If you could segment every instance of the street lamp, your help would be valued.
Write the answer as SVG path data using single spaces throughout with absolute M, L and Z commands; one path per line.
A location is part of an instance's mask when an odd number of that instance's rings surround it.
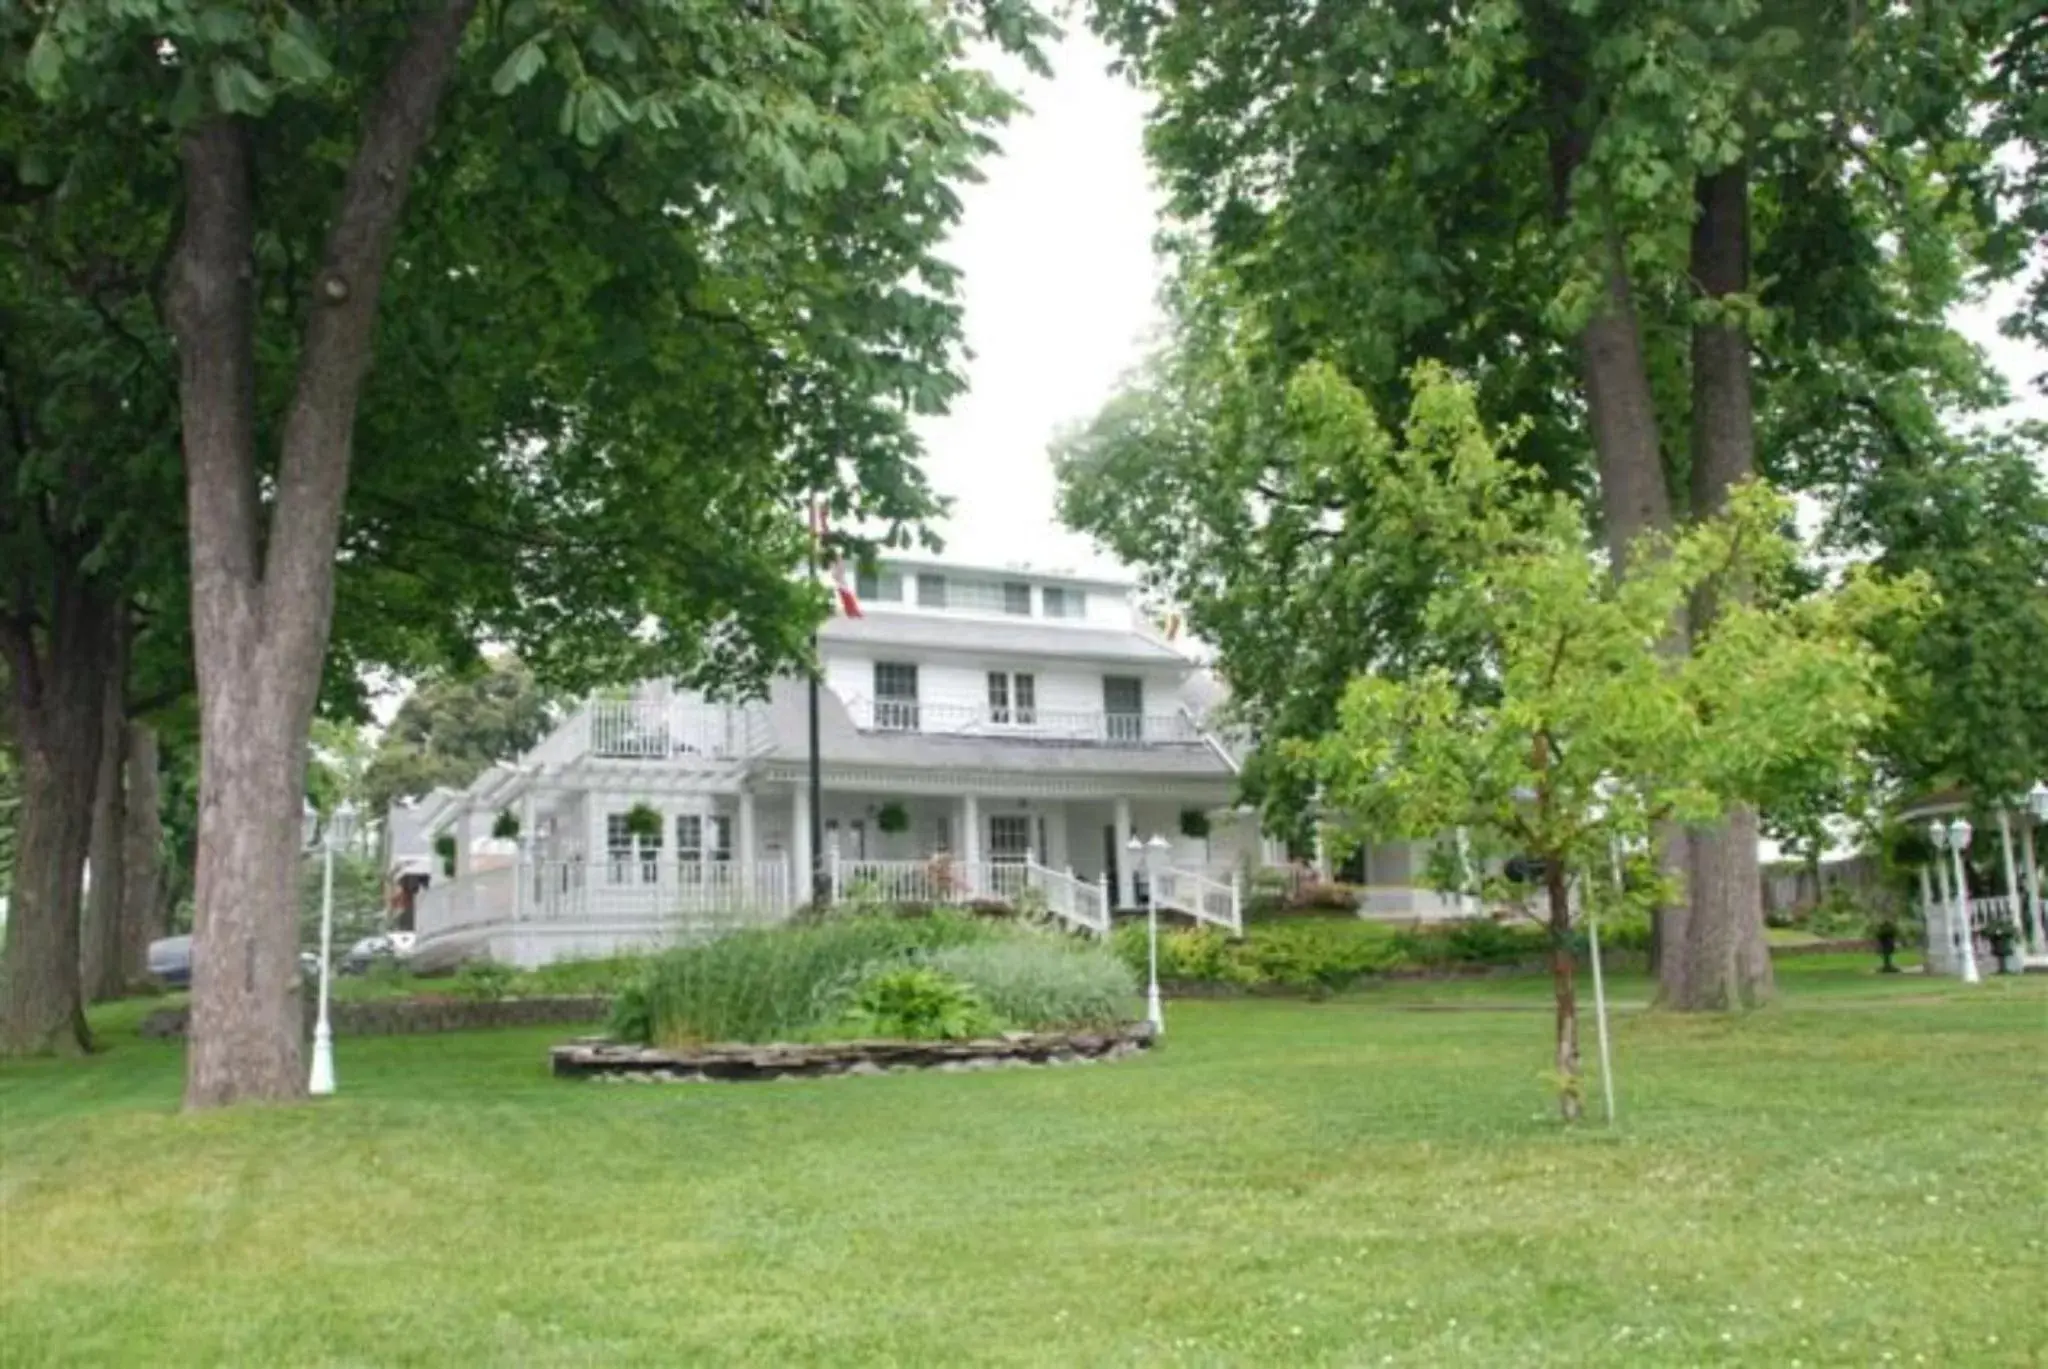
M 1163 1034 L 1165 1024 L 1158 977 L 1158 932 L 1157 913 L 1159 876 L 1171 848 L 1168 840 L 1156 834 L 1147 841 L 1142 841 L 1134 834 L 1126 845 L 1135 865 L 1142 866 L 1146 874 L 1146 899 L 1148 938 L 1147 1020 L 1155 1034 Z
M 1966 984 L 1981 982 L 1974 952 L 1974 933 L 1970 920 L 1970 900 L 1963 854 L 1968 849 L 1973 830 L 1966 818 L 1958 816 L 1952 823 L 1945 825 L 1938 819 L 1931 821 L 1928 830 L 1929 839 L 1938 851 L 1948 851 L 1953 861 L 1955 909 L 1960 932 L 1960 977 Z
M 301 831 L 309 848 L 316 839 L 320 841 L 323 863 L 323 888 L 319 959 L 318 1004 L 308 1089 L 313 1096 L 327 1096 L 336 1092 L 329 1008 L 331 964 L 334 864 L 335 852 L 350 839 L 356 814 L 353 805 L 345 800 L 335 807 L 322 832 L 318 811 L 307 801 Z

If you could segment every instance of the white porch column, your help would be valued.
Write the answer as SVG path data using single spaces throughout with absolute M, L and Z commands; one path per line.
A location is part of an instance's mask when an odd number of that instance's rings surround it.
M 1042 804 L 1041 808 L 1046 834 L 1043 851 L 1039 853 L 1044 865 L 1054 869 L 1068 868 L 1071 863 L 1066 805 L 1064 801 L 1052 801 Z
M 2043 908 L 2043 890 L 2034 843 L 2034 818 L 2030 809 L 2022 812 L 2023 851 L 2031 914 L 2032 950 L 2035 955 L 2048 955 L 2048 911 Z
M 1949 889 L 1949 880 L 1945 852 L 1937 848 L 1933 854 L 1934 881 L 1939 903 L 1938 913 L 1932 909 L 1926 921 L 1931 967 L 1936 973 L 1946 974 L 1955 973 L 1957 963 L 1953 915 L 1954 911 Z
M 801 907 L 811 902 L 813 895 L 813 857 L 811 845 L 811 819 L 808 786 L 800 782 L 793 787 L 792 815 L 793 823 L 790 847 L 792 854 L 792 906 Z
M 514 920 L 520 920 L 532 915 L 537 882 L 538 838 L 537 796 L 530 782 L 520 798 L 517 876 L 514 899 Z
M 469 806 L 465 803 L 456 809 L 449 831 L 453 841 L 453 865 L 451 879 L 460 880 L 471 873 L 472 861 Z
M 2017 871 L 2009 810 L 2002 804 L 1998 811 L 2002 850 L 2002 861 L 2005 883 L 2011 899 L 2010 914 L 2021 944 L 2019 948 L 2023 956 L 2029 929 L 2028 900 L 2022 890 Z
M 1331 878 L 1331 865 L 1322 825 L 1318 819 L 1314 828 L 1314 847 L 1313 860 L 1316 876 L 1320 882 L 1327 883 Z
M 965 867 L 967 892 L 971 895 L 981 894 L 979 871 L 982 849 L 978 797 L 971 793 L 962 796 L 961 823 L 961 857 Z
M 1128 908 L 1137 906 L 1136 881 L 1136 862 L 1128 848 L 1133 835 L 1131 805 L 1129 799 L 1117 798 L 1114 804 L 1118 906 Z
M 755 795 L 751 787 L 742 787 L 739 793 L 735 837 L 735 856 L 740 864 L 740 887 L 743 897 L 750 902 L 755 894 L 756 854 L 757 845 Z

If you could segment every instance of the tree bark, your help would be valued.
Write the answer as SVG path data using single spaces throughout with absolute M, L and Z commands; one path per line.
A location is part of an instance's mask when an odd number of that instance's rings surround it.
M 1578 1036 L 1574 955 L 1571 946 L 1571 923 L 1568 887 L 1562 862 L 1553 858 L 1547 862 L 1545 880 L 1548 898 L 1555 1015 L 1555 1072 L 1557 1077 L 1562 1119 L 1569 1124 L 1581 1120 L 1584 1086 Z
M 0 957 L 0 1055 L 79 1053 L 91 1048 L 80 992 L 80 937 L 82 877 L 91 834 L 94 790 L 101 742 L 100 700 L 112 610 L 81 577 L 59 571 L 52 600 L 52 618 L 41 650 L 27 629 L 11 622 L 5 636 L 9 659 L 11 728 L 21 759 L 22 789 L 7 933 Z
M 1758 816 L 1753 808 L 1736 804 L 1721 824 L 1690 832 L 1691 907 L 1683 939 L 1659 966 L 1659 995 L 1668 1006 L 1684 1010 L 1729 1010 L 1768 1001 L 1774 987 L 1763 918 Z M 1696 322 L 1692 332 L 1692 421 L 1691 506 L 1695 518 L 1711 518 L 1725 508 L 1731 490 L 1755 474 L 1755 444 L 1748 334 L 1738 317 L 1721 314 Z M 1698 209 L 1692 236 L 1690 273 L 1701 298 L 1715 303 L 1749 288 L 1749 215 L 1746 163 L 1739 161 L 1696 182 Z M 1705 593 L 1691 607 L 1696 631 L 1708 631 L 1716 610 L 1712 593 Z
M 122 616 L 117 610 L 110 628 L 111 651 L 101 690 L 100 711 L 101 740 L 94 787 L 85 914 L 81 930 L 81 992 L 88 1003 L 111 1001 L 124 995 L 128 986 L 121 957 L 121 931 L 127 878 L 125 869 L 126 813 L 125 783 L 127 632 Z
M 163 834 L 158 746 L 155 730 L 145 723 L 129 723 L 126 732 L 126 824 L 123 836 L 125 883 L 121 907 L 119 966 L 124 980 L 132 986 L 146 979 L 148 945 L 165 934 L 162 904 L 163 880 L 162 876 Z
M 359 395 L 372 358 L 378 295 L 419 153 L 427 139 L 476 0 L 447 0 L 419 16 L 369 107 L 315 277 L 292 397 L 283 416 L 274 501 L 265 530 L 257 490 L 252 291 L 255 198 L 247 130 L 239 119 L 215 114 L 188 133 L 183 148 L 186 200 L 169 304 L 180 357 L 180 398 L 190 520 L 193 618 L 202 736 L 192 1000 L 185 1101 L 192 1109 L 304 1094 L 295 880 L 308 736 L 331 624 L 335 562 Z

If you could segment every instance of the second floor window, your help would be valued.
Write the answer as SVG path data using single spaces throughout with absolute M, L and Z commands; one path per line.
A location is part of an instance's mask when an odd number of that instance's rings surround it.
M 918 672 L 915 664 L 879 662 L 874 667 L 874 726 L 881 730 L 918 730 Z
M 922 607 L 943 609 L 948 607 L 947 582 L 944 576 L 938 574 L 922 573 L 916 577 L 918 605 Z
M 1043 599 L 1043 615 L 1049 619 L 1081 619 L 1086 617 L 1086 606 L 1085 593 L 1077 589 L 1048 586 L 1041 591 Z
M 862 601 L 883 602 L 902 602 L 904 598 L 904 584 L 902 575 L 892 571 L 863 569 L 856 572 L 856 594 Z
M 987 674 L 989 713 L 991 722 L 1001 725 L 1029 725 L 1036 722 L 1035 694 L 1035 678 L 1031 673 L 992 671 Z

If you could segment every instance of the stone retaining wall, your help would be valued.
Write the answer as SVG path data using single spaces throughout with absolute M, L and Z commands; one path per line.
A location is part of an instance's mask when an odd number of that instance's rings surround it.
M 469 1000 L 453 998 L 401 998 L 331 1003 L 329 1018 L 338 1036 L 364 1036 L 435 1033 L 485 1029 L 593 1023 L 602 1021 L 610 1009 L 610 999 L 602 996 L 559 996 L 487 1000 Z M 181 1037 L 186 1033 L 189 1009 L 182 1006 L 152 1011 L 138 1026 L 143 1037 L 163 1039 Z M 308 998 L 305 1028 L 310 1035 L 316 1009 Z
M 1011 1067 L 1083 1064 L 1124 1057 L 1150 1047 L 1153 1039 L 1149 1024 L 1137 1023 L 1108 1031 L 1032 1033 L 1007 1033 L 1000 1037 L 960 1041 L 861 1040 L 811 1044 L 719 1044 L 677 1051 L 591 1040 L 557 1046 L 549 1053 L 556 1077 L 614 1082 L 669 1083 L 742 1082 L 854 1075 L 876 1075 L 934 1069 L 953 1072 Z

